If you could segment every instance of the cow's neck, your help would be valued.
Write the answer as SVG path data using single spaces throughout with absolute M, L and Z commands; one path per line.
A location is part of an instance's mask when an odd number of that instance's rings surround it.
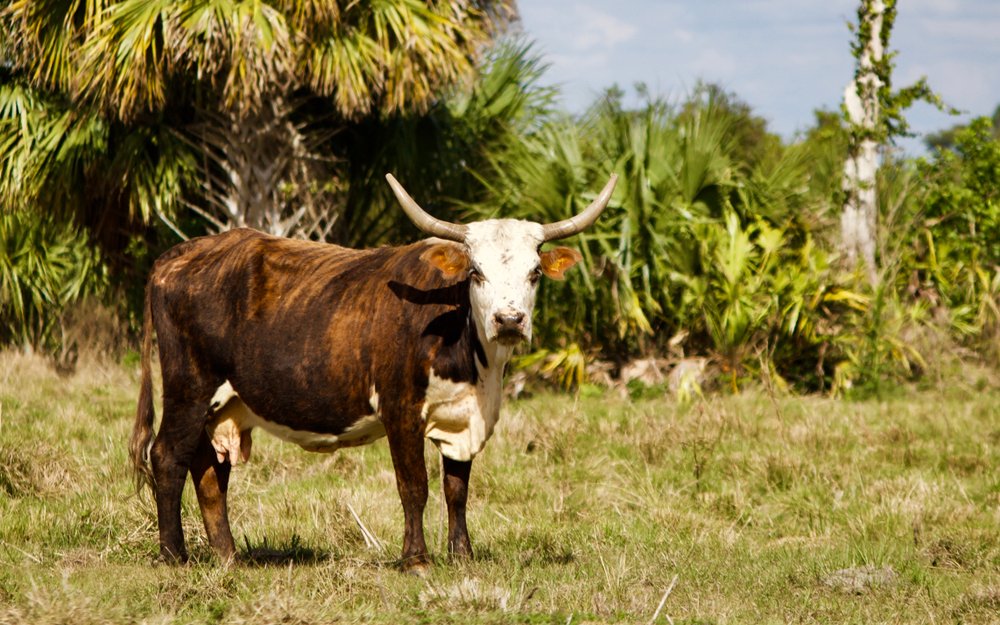
M 484 333 L 474 322 L 479 341 L 487 358 L 486 366 L 476 358 L 476 364 L 478 371 L 478 383 L 480 398 L 480 405 L 484 414 L 492 415 L 494 419 L 498 416 L 502 394 L 503 378 L 506 367 L 513 355 L 514 346 L 503 345 L 496 341 L 487 341 Z
M 432 368 L 430 373 L 426 397 L 422 412 L 425 423 L 425 435 L 437 444 L 445 456 L 457 461 L 468 461 L 481 450 L 492 433 L 498 419 L 501 401 L 504 369 L 512 355 L 514 348 L 487 341 L 481 332 L 469 337 L 469 342 L 478 343 L 471 354 L 475 369 L 474 381 L 457 381 L 442 377 Z
M 487 361 L 485 365 L 477 358 L 476 363 L 481 380 L 488 378 L 495 379 L 497 383 L 502 384 L 503 373 L 513 355 L 515 347 L 502 344 L 496 341 L 488 341 L 485 334 L 475 321 L 470 321 L 476 333 L 480 345 L 481 345 Z

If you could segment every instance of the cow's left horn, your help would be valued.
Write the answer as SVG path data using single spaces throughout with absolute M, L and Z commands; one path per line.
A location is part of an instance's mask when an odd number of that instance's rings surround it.
M 544 240 L 549 241 L 565 238 L 576 234 L 593 224 L 606 207 L 609 201 L 616 184 L 617 174 L 612 174 L 608 182 L 598 196 L 588 207 L 578 214 L 570 218 L 543 226 Z
M 460 242 L 464 241 L 468 230 L 467 226 L 438 219 L 432 216 L 422 209 L 405 190 L 392 174 L 386 174 L 386 178 L 403 210 L 419 229 L 429 234 L 448 240 Z

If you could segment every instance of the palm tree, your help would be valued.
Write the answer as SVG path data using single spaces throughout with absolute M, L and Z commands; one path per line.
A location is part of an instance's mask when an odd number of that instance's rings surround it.
M 246 0 L 14 0 L 0 12 L 0 203 L 7 207 L 63 212 L 77 217 L 120 250 L 130 226 L 157 217 L 179 233 L 178 218 L 183 207 L 191 208 L 215 228 L 247 225 L 279 233 L 322 238 L 330 236 L 339 214 L 332 212 L 348 193 L 344 172 L 346 165 L 320 156 L 333 136 L 368 120 L 431 109 L 446 88 L 469 79 L 483 50 L 514 16 L 513 0 L 274 1 Z

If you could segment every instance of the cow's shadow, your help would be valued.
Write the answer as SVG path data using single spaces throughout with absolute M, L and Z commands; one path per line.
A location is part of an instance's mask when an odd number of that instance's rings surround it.
M 271 542 L 266 536 L 261 540 L 252 542 L 248 537 L 244 536 L 244 545 L 238 550 L 237 561 L 244 566 L 258 566 L 300 564 L 318 564 L 331 559 L 331 553 L 325 550 L 317 549 L 304 545 L 298 535 L 293 534 L 290 539 L 278 542 Z

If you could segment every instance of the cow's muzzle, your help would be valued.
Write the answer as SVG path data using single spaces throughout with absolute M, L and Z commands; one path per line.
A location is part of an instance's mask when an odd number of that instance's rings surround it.
M 518 343 L 527 339 L 526 316 L 524 312 L 508 311 L 504 311 L 494 314 L 494 323 L 496 330 L 497 340 L 501 343 L 507 345 L 512 345 Z

